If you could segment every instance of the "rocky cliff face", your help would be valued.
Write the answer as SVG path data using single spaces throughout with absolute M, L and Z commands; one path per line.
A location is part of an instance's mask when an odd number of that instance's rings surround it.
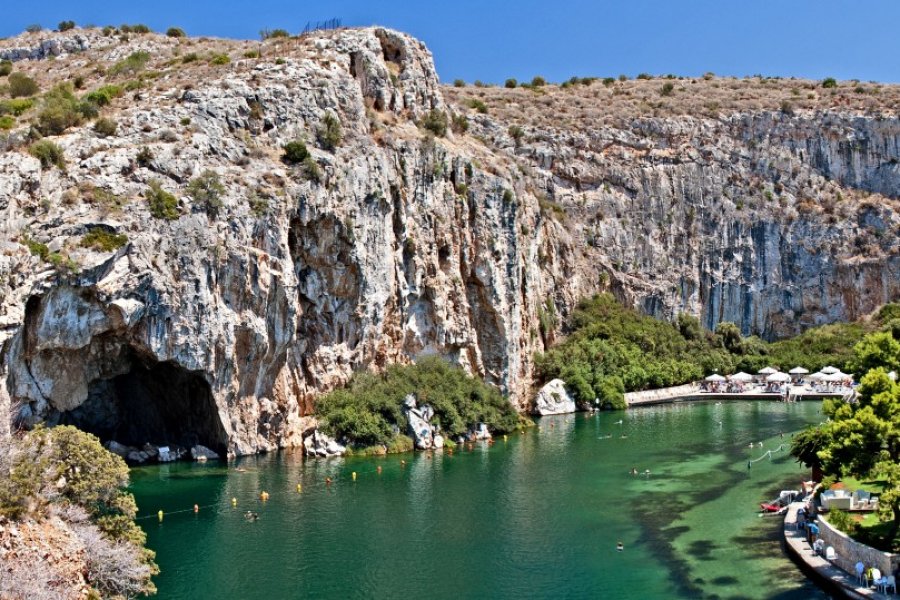
M 900 190 L 900 124 L 896 117 L 835 110 L 788 115 L 775 111 L 743 111 L 715 118 L 651 117 L 589 128 L 527 124 L 514 136 L 515 119 L 470 110 L 465 91 L 440 87 L 427 49 L 420 42 L 393 31 L 375 28 L 329 32 L 263 45 L 215 40 L 174 40 L 151 35 L 113 42 L 96 31 L 78 31 L 78 43 L 56 40 L 56 59 L 17 62 L 47 86 L 82 72 L 90 89 L 112 81 L 133 89 L 104 111 L 119 123 L 116 135 L 103 138 L 86 125 L 52 138 L 65 151 L 67 169 L 43 167 L 20 143 L 28 113 L 10 135 L 0 156 L 0 328 L 0 413 L 9 403 L 24 422 L 71 423 L 122 443 L 196 443 L 241 454 L 300 444 L 316 395 L 346 380 L 353 371 L 438 353 L 502 388 L 519 406 L 528 401 L 534 352 L 541 350 L 578 298 L 606 288 L 662 317 L 685 311 L 701 314 L 706 325 L 733 319 L 746 331 L 774 337 L 816 323 L 856 317 L 898 294 L 897 213 L 892 199 Z M 224 184 L 223 205 L 215 216 L 187 196 L 186 184 L 208 169 Z M 416 125 L 431 111 L 469 118 L 469 129 L 434 138 Z M 156 219 L 149 210 L 146 194 L 153 180 L 178 197 L 178 219 Z M 153 57 L 144 72 L 101 79 L 95 73 L 140 49 Z M 0 54 L 40 59 L 48 37 L 23 36 L 0 44 Z M 127 236 L 127 244 L 107 252 L 85 245 L 85 234 L 97 229 Z M 304 138 L 313 157 L 303 166 L 280 162 L 282 144 Z M 316 140 L 327 114 L 341 122 L 342 141 L 335 149 Z M 207 63 L 209 52 L 230 54 L 228 65 Z

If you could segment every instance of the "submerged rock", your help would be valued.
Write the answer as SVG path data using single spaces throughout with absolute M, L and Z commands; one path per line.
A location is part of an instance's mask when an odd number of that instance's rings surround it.
M 565 382 L 560 379 L 553 379 L 542 387 L 535 399 L 534 413 L 541 416 L 570 413 L 575 412 L 577 407 L 574 399 L 570 396 L 565 388 Z

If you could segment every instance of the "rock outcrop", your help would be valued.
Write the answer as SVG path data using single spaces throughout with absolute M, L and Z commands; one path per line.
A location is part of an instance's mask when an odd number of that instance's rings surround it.
M 533 412 L 538 415 L 542 416 L 571 413 L 575 412 L 577 409 L 575 401 L 568 393 L 565 387 L 565 382 L 560 379 L 553 379 L 547 383 L 541 388 L 536 396 Z
M 303 441 L 304 450 L 307 456 L 321 457 L 326 458 L 326 457 L 341 456 L 346 453 L 346 447 L 342 445 L 319 430 L 315 428 Z
M 180 40 L 148 34 L 120 42 L 86 30 L 52 36 L 61 49 L 81 35 L 87 42 L 47 63 L 40 36 L 0 41 L 0 54 L 14 52 L 18 65 L 48 87 L 89 59 L 108 66 L 139 50 L 150 54 L 153 77 L 111 80 L 131 90 L 103 111 L 118 122 L 116 135 L 103 137 L 85 124 L 51 137 L 66 156 L 67 169 L 45 167 L 25 150 L 23 122 L 0 141 L 0 414 L 10 410 L 21 423 L 69 423 L 143 452 L 147 442 L 185 449 L 201 445 L 219 453 L 247 454 L 302 444 L 317 395 L 345 382 L 355 369 L 375 369 L 437 353 L 498 387 L 521 408 L 529 403 L 534 355 L 552 341 L 579 298 L 606 289 L 662 318 L 684 311 L 700 315 L 707 326 L 733 319 L 746 332 L 773 337 L 823 322 L 855 318 L 900 294 L 896 201 L 900 191 L 900 121 L 888 110 L 872 115 L 837 109 L 795 114 L 748 110 L 718 117 L 640 118 L 623 125 L 598 124 L 594 129 L 528 126 L 520 136 L 498 115 L 478 113 L 439 84 L 430 53 L 419 41 L 385 28 L 331 31 L 266 44 L 261 58 L 247 58 L 259 45 L 221 40 Z M 224 189 L 215 211 L 190 197 L 186 184 L 206 171 L 215 172 Z M 152 183 L 175 196 L 173 220 L 153 217 L 147 199 Z M 281 162 L 283 144 L 304 139 L 311 157 L 297 166 Z M 115 235 L 125 243 L 111 250 L 84 238 L 93 230 Z M 419 124 L 440 130 L 440 115 L 456 116 L 456 130 L 436 139 Z M 226 66 L 182 58 L 214 51 L 231 56 Z M 340 122 L 339 140 L 322 135 L 327 120 Z M 88 90 L 110 82 L 88 78 Z M 457 124 L 467 115 L 468 134 Z
M 431 406 L 426 404 L 419 407 L 414 394 L 409 394 L 404 401 L 403 410 L 408 422 L 408 433 L 413 440 L 415 448 L 421 450 L 431 449 L 435 447 L 436 427 L 430 422 L 435 413 Z M 443 444 L 443 438 L 441 438 L 441 447 Z

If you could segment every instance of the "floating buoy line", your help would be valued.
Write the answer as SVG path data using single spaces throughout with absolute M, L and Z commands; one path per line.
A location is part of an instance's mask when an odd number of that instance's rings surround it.
M 238 508 L 239 502 L 238 497 L 232 497 L 227 502 L 227 506 L 220 503 L 202 505 L 195 503 L 189 508 L 168 511 L 160 510 L 155 514 L 143 515 L 135 517 L 135 521 L 139 521 L 156 518 L 162 524 L 164 517 L 190 513 L 198 515 L 203 511 L 216 508 L 225 509 L 229 507 L 233 509 Z M 356 482 L 361 476 L 373 474 L 380 476 L 383 472 L 383 466 L 378 464 L 375 468 L 364 471 L 350 471 L 349 482 Z M 264 489 L 254 496 L 255 501 L 266 504 L 272 495 Z M 335 475 L 325 477 L 321 482 L 326 489 L 331 489 L 332 485 L 338 482 L 339 477 Z M 301 483 L 296 483 L 296 494 L 302 494 L 305 486 Z M 400 471 L 405 470 L 408 462 L 402 458 L 399 462 Z M 470 450 L 474 450 L 474 444 L 468 444 L 461 445 Z M 444 453 L 449 456 L 453 456 L 452 450 L 446 448 Z M 234 472 L 247 472 L 245 468 L 237 468 Z M 427 458 L 432 458 L 433 451 L 426 453 Z M 504 442 L 508 440 L 507 436 L 503 435 Z M 347 481 L 346 476 L 339 478 Z
M 772 450 L 767 451 L 759 457 L 748 461 L 748 468 L 754 463 L 758 462 L 766 458 L 771 458 L 773 453 L 782 451 L 785 447 L 785 444 L 781 444 L 779 447 Z M 762 446 L 761 442 L 759 445 Z

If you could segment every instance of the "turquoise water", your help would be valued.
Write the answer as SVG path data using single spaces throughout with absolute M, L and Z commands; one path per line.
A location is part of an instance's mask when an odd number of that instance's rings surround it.
M 449 455 L 410 454 L 380 458 L 304 460 L 298 451 L 242 459 L 228 465 L 183 463 L 134 469 L 131 478 L 150 546 L 157 552 L 159 599 L 280 598 L 762 598 L 794 599 L 825 598 L 780 551 L 779 519 L 758 517 L 758 503 L 796 486 L 806 472 L 783 451 L 747 467 L 747 462 L 789 441 L 790 433 L 821 419 L 820 403 L 731 402 L 660 406 L 592 416 L 583 414 L 544 418 L 530 431 Z M 259 520 L 249 523 L 242 515 L 247 509 L 259 512 Z M 190 508 L 195 503 L 202 507 L 199 514 L 171 512 Z M 169 513 L 160 524 L 155 515 L 160 508 Z M 267 503 L 257 499 L 263 489 L 271 494 Z M 629 474 L 634 467 L 650 476 Z

